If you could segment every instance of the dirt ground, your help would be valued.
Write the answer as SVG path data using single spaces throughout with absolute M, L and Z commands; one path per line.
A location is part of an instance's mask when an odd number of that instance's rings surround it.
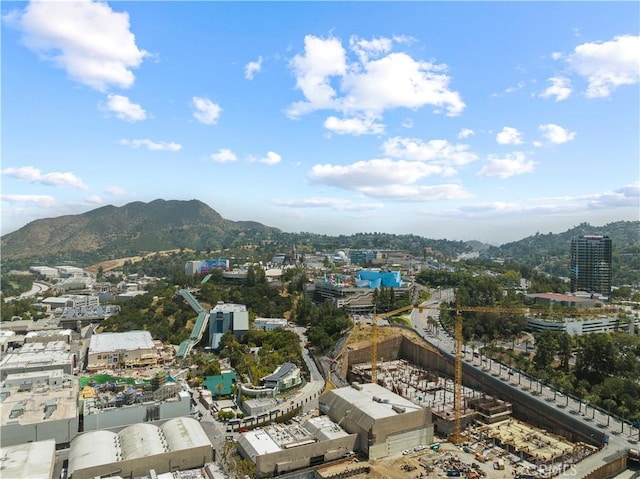
M 452 463 L 459 461 L 469 467 L 473 466 L 484 478 L 512 478 L 514 473 L 513 468 L 506 460 L 505 470 L 494 470 L 493 461 L 478 463 L 473 454 L 464 452 L 458 447 L 452 444 L 444 442 L 438 452 L 429 449 L 419 452 L 413 452 L 407 455 L 398 455 L 380 460 L 360 461 L 354 458 L 341 464 L 332 466 L 330 470 L 323 470 L 321 473 L 323 477 L 328 477 L 333 474 L 348 470 L 352 470 L 364 466 L 370 466 L 370 472 L 351 476 L 355 478 L 386 479 L 404 478 L 402 479 L 439 478 L 446 477 L 446 473 Z M 470 477 L 464 473 L 463 477 Z
M 157 252 L 149 253 L 143 256 L 135 256 L 129 257 L 110 260 L 102 262 L 86 267 L 85 270 L 91 273 L 97 273 L 101 266 L 104 272 L 105 272 L 120 268 L 128 261 L 133 263 L 141 261 L 146 258 L 152 257 L 156 255 L 165 256 L 170 255 L 168 254 L 179 252 L 179 249 L 174 249 L 172 250 L 168 250 Z

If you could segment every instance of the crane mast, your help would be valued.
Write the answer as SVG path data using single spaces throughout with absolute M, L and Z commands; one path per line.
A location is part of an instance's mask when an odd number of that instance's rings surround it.
M 462 345 L 463 341 L 462 330 L 462 317 L 460 309 L 456 310 L 454 329 L 455 340 L 454 375 L 454 432 L 449 438 L 452 443 L 457 444 L 463 441 L 461 430 L 462 411 L 463 407 L 462 368 Z

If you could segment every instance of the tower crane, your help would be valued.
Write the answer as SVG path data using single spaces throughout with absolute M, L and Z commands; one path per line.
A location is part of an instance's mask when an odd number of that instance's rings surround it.
M 462 356 L 463 334 L 462 312 L 480 312 L 525 314 L 529 308 L 509 308 L 487 307 L 461 307 L 458 298 L 456 301 L 456 308 L 445 308 L 441 307 L 439 311 L 455 311 L 454 334 L 454 432 L 448 437 L 451 443 L 458 444 L 464 441 L 461 430 L 461 422 L 463 406 L 462 367 Z
M 449 436 L 449 440 L 453 443 L 457 444 L 464 441 L 461 430 L 461 421 L 463 406 L 462 369 L 462 356 L 463 334 L 462 312 L 498 313 L 507 314 L 529 314 L 532 312 L 529 308 L 481 306 L 469 306 L 461 307 L 457 298 L 455 308 L 440 307 L 438 311 L 455 311 L 454 330 L 454 420 L 454 432 Z M 580 311 L 573 311 L 567 314 L 581 316 L 597 314 L 602 314 L 602 311 L 596 311 L 589 309 L 585 309 Z M 563 314 L 560 312 L 551 312 L 545 311 L 541 314 L 557 316 Z

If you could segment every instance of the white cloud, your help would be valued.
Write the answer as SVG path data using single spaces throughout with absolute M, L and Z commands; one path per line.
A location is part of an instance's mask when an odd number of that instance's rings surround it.
M 70 172 L 58 172 L 42 173 L 41 170 L 32 166 L 16 168 L 11 167 L 1 171 L 3 175 L 32 183 L 39 183 L 45 185 L 59 187 L 70 187 L 85 190 L 89 188 L 82 180 Z
M 309 174 L 311 182 L 340 188 L 348 190 L 363 191 L 368 191 L 372 188 L 380 188 L 392 185 L 412 184 L 422 178 L 434 175 L 451 175 L 456 171 L 446 166 L 435 165 L 417 161 L 397 161 L 389 159 L 376 159 L 365 161 L 361 161 L 348 165 L 318 164 L 313 166 Z
M 194 109 L 193 116 L 200 122 L 207 125 L 215 125 L 223 109 L 217 104 L 206 98 L 194 96 L 192 99 L 192 105 Z
M 311 35 L 307 35 L 304 40 L 305 48 L 305 55 L 295 55 L 290 64 L 296 77 L 296 87 L 301 90 L 307 101 L 294 103 L 288 110 L 288 114 L 293 117 L 298 117 L 315 110 L 327 108 L 335 108 L 337 105 L 335 101 L 336 92 L 330 84 L 330 77 L 344 75 L 347 69 L 346 58 L 346 53 L 340 41 L 335 38 L 324 39 Z
M 246 64 L 245 69 L 245 78 L 248 80 L 252 80 L 255 74 L 256 73 L 261 71 L 262 59 L 263 61 L 262 56 L 259 56 L 258 60 L 256 61 L 252 61 Z
M 295 118 L 316 110 L 329 109 L 341 112 L 347 116 L 379 117 L 385 110 L 403 107 L 417 109 L 427 105 L 446 110 L 449 116 L 459 115 L 466 106 L 458 93 L 449 89 L 450 76 L 446 75 L 446 65 L 415 60 L 405 53 L 391 52 L 392 39 L 378 38 L 369 41 L 352 37 L 349 43 L 358 58 L 350 61 L 340 40 L 333 37 L 325 39 L 308 34 L 305 38 L 305 51 L 303 55 L 296 55 L 290 64 L 296 77 L 296 86 L 303 94 L 306 100 L 293 103 L 287 111 L 288 115 Z
M 382 147 L 385 154 L 392 157 L 444 165 L 465 165 L 474 161 L 477 159 L 477 155 L 472 152 L 468 151 L 468 145 L 460 144 L 451 144 L 446 140 L 431 140 L 427 142 L 417 139 L 396 137 L 386 140 Z
M 640 203 L 640 181 L 622 187 L 610 192 L 590 195 L 585 197 L 587 201 L 587 207 L 591 209 L 618 208 L 619 207 L 632 207 L 637 208 Z
M 293 208 L 328 208 L 339 211 L 367 211 L 380 209 L 385 206 L 381 203 L 354 203 L 353 201 L 346 199 L 330 198 L 315 197 L 311 198 L 290 200 L 273 199 L 272 203 L 278 206 Z
M 99 107 L 103 112 L 110 113 L 115 113 L 116 117 L 122 120 L 132 122 L 147 120 L 147 115 L 144 109 L 138 104 L 132 103 L 127 96 L 112 94 L 108 94 L 106 104 L 100 104 Z
M 343 78 L 342 85 L 345 95 L 342 101 L 342 107 L 348 111 L 363 111 L 381 115 L 384 110 L 402 107 L 416 109 L 429 105 L 446 109 L 449 116 L 459 115 L 465 107 L 458 92 L 449 90 L 450 77 L 441 72 L 446 71 L 446 66 L 415 60 L 405 53 L 392 53 L 378 60 L 372 61 L 363 66 L 363 71 L 359 72 L 354 68 Z
M 404 128 L 410 129 L 414 127 L 414 123 L 413 119 L 409 118 L 407 118 L 401 122 L 401 126 Z
M 170 142 L 155 142 L 151 140 L 147 139 L 134 139 L 130 140 L 126 139 L 121 139 L 120 144 L 131 147 L 135 149 L 142 147 L 145 147 L 151 151 L 169 151 L 176 152 L 182 150 L 182 145 L 176 143 Z
M 467 128 L 462 128 L 464 129 L 461 129 L 457 136 L 460 139 L 464 139 L 469 138 L 469 137 L 474 135 L 475 133 L 475 131 L 471 129 Z
M 574 139 L 576 135 L 576 132 L 571 132 L 564 128 L 558 125 L 554 124 L 542 124 L 538 128 L 545 140 L 551 143 L 556 144 L 560 144 L 565 143 Z
M 369 187 L 361 188 L 360 191 L 367 196 L 374 198 L 408 202 L 423 202 L 467 199 L 473 196 L 462 186 L 457 184 L 425 185 L 399 185 L 385 185 L 378 187 Z
M 125 189 L 114 185 L 110 185 L 112 186 L 107 186 L 104 190 L 106 194 L 113 196 L 118 197 L 126 195 L 127 193 Z
M 216 153 L 211 155 L 210 158 L 213 161 L 219 163 L 232 162 L 237 161 L 237 157 L 235 153 L 229 149 L 221 149 Z
M 521 174 L 530 173 L 534 171 L 535 162 L 527 160 L 525 154 L 521 152 L 514 152 L 502 157 L 498 157 L 494 155 L 489 155 L 487 164 L 485 164 L 478 174 L 478 176 L 493 177 L 498 177 L 504 179 Z
M 355 135 L 355 136 L 371 134 L 383 134 L 385 131 L 385 125 L 380 123 L 376 123 L 374 118 L 348 118 L 340 119 L 334 116 L 329 116 L 324 123 L 324 127 L 331 132 L 342 135 L 344 134 Z
M 617 189 L 613 191 L 577 196 L 547 197 L 529 198 L 508 202 L 494 202 L 480 203 L 462 207 L 455 210 L 442 210 L 432 213 L 450 217 L 460 217 L 477 218 L 494 217 L 500 215 L 551 215 L 564 216 L 578 212 L 583 216 L 585 209 L 595 210 L 627 208 L 628 207 L 637 208 L 640 197 L 640 183 L 634 183 Z
M 103 204 L 104 202 L 101 197 L 100 197 L 97 195 L 91 195 L 85 199 L 85 202 L 89 204 L 95 205 L 99 204 Z
M 572 88 L 570 79 L 563 77 L 552 77 L 547 80 L 552 84 L 544 90 L 544 91 L 538 95 L 543 98 L 554 98 L 556 102 L 562 101 L 568 98 L 572 92 Z
M 499 144 L 506 145 L 515 145 L 522 144 L 521 134 L 516 128 L 508 127 L 504 127 L 502 131 L 496 135 L 496 140 Z
M 258 160 L 259 163 L 263 163 L 269 165 L 275 165 L 281 162 L 281 156 L 275 152 L 269 151 L 266 156 Z
M 615 36 L 612 41 L 585 43 L 577 46 L 571 54 L 567 57 L 567 61 L 574 71 L 587 79 L 588 85 L 586 96 L 590 98 L 607 97 L 619 86 L 624 85 L 637 84 L 640 80 L 640 36 L 636 35 Z
M 361 39 L 356 36 L 352 36 L 349 40 L 350 49 L 359 57 L 360 62 L 364 64 L 368 62 L 370 58 L 378 58 L 385 54 L 390 52 L 392 48 L 392 39 L 382 37 L 380 38 L 374 38 L 370 40 Z
M 551 54 L 551 58 L 555 60 L 559 60 L 560 59 L 564 56 L 563 55 L 561 52 L 554 52 Z
M 47 195 L 32 195 L 10 194 L 4 194 L 0 196 L 2 200 L 9 203 L 20 204 L 31 204 L 40 207 L 44 208 L 48 208 L 53 207 L 56 203 L 55 199 L 51 196 Z
M 125 12 L 115 12 L 104 2 L 83 1 L 65 2 L 38 0 L 30 2 L 22 11 L 13 12 L 5 18 L 7 22 L 14 25 L 22 32 L 24 44 L 43 59 L 66 71 L 72 79 L 104 93 L 111 86 L 122 88 L 129 88 L 134 84 L 135 78 L 132 70 L 140 65 L 148 53 L 136 45 L 135 36 L 130 30 L 129 15 Z

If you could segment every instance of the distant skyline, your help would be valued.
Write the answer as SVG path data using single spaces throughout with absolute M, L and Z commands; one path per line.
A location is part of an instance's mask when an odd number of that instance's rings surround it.
M 561 232 L 586 221 L 596 227 L 619 220 L 640 220 L 640 4 L 636 2 L 112 2 L 41 2 L 2 2 L 2 101 L 1 232 L 6 235 L 35 219 L 82 213 L 109 204 L 120 206 L 133 201 L 199 199 L 230 220 L 252 220 L 290 232 L 310 232 L 331 235 L 380 232 L 503 244 L 537 233 Z

